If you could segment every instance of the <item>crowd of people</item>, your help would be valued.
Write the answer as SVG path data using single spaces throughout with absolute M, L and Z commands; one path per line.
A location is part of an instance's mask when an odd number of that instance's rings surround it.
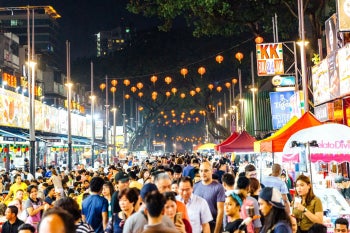
M 166 233 L 222 233 L 259 233 L 327 233 L 327 228 L 323 223 L 323 210 L 321 201 L 314 193 L 309 177 L 302 174 L 294 180 L 285 181 L 286 175 L 279 164 L 273 164 L 270 175 L 258 180 L 256 168 L 253 164 L 235 164 L 225 157 L 215 160 L 202 156 L 185 154 L 156 158 L 152 162 L 148 159 L 139 164 L 132 164 L 132 159 L 129 163 L 111 165 L 105 169 L 101 167 L 95 170 L 77 166 L 71 171 L 59 167 L 37 168 L 34 174 L 14 168 L 9 172 L 4 172 L 0 181 L 0 190 L 3 194 L 0 204 L 0 221 L 2 233 L 61 233 L 65 232 L 92 233 L 155 233 L 159 232 Z M 348 232 L 349 224 L 347 218 L 338 218 L 334 224 L 334 232 Z M 288 183 L 295 185 L 296 197 L 290 196 Z

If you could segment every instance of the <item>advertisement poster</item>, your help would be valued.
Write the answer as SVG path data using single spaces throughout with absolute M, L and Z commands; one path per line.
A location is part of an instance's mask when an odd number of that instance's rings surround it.
M 257 44 L 256 47 L 257 66 L 257 70 L 258 76 L 271 76 L 284 74 L 283 48 L 283 44 L 281 43 L 270 43 L 268 44 Z
M 294 91 L 289 91 L 285 92 L 270 92 L 270 100 L 272 119 L 272 125 L 274 130 L 282 128 L 291 118 L 291 107 L 290 98 L 294 95 Z
M 339 30 L 342 31 L 350 31 L 350 0 L 337 0 L 337 6 L 338 22 Z
M 314 105 L 318 105 L 325 102 L 330 100 L 329 83 L 328 64 L 327 59 L 324 59 L 316 66 L 312 68 L 312 81 L 313 85 L 314 101 Z
M 340 96 L 344 96 L 345 95 L 350 94 L 350 65 L 349 67 L 350 61 L 350 48 L 349 43 L 348 45 L 338 50 L 338 53 L 337 53 L 339 64 L 338 63 L 339 69 L 340 89 Z

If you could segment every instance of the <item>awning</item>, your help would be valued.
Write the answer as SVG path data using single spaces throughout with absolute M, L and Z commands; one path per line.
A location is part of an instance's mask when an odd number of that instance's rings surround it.
M 219 152 L 223 153 L 228 152 L 253 152 L 254 150 L 254 142 L 256 141 L 254 137 L 249 134 L 248 132 L 244 131 L 238 136 L 238 137 L 228 144 L 224 145 L 219 148 Z
M 29 138 L 28 138 L 23 135 L 18 134 L 14 133 L 1 129 L 0 130 L 0 135 L 3 136 L 3 140 L 6 141 L 29 141 Z

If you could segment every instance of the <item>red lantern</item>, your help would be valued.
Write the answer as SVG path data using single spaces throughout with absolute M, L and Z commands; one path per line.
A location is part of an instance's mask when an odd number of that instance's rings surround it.
M 141 92 L 139 92 L 138 95 L 141 99 L 143 95 L 143 93 Z
M 183 100 L 186 96 L 186 94 L 185 93 L 181 93 L 180 96 Z
M 129 86 L 130 84 L 130 80 L 126 79 L 123 81 L 123 82 L 125 86 Z
M 114 88 L 118 83 L 118 81 L 116 80 L 112 80 L 111 83 Z
M 214 85 L 212 84 L 208 84 L 208 87 L 210 91 L 214 88 Z
M 140 82 L 136 84 L 136 86 L 138 89 L 142 89 L 143 88 L 143 84 Z
M 190 92 L 191 97 L 192 95 L 193 97 L 196 93 L 196 91 L 192 90 Z
M 222 87 L 220 86 L 219 86 L 216 88 L 218 92 L 221 92 L 222 91 Z
M 131 89 L 132 92 L 135 93 L 137 89 L 136 87 L 132 86 Z
M 220 64 L 224 59 L 222 55 L 217 55 L 216 57 L 216 61 Z
M 151 81 L 155 86 L 155 82 L 157 81 L 157 76 L 153 75 L 153 77 L 152 75 L 150 79 Z
M 176 89 L 175 87 L 171 89 L 171 92 L 175 95 L 177 91 L 177 87 Z
M 231 83 L 230 82 L 226 82 L 225 85 L 228 89 L 231 87 Z
M 234 85 L 239 81 L 235 78 L 233 78 L 232 81 L 233 85 Z
M 101 83 L 99 87 L 100 87 L 101 91 L 104 91 L 105 87 L 106 89 L 106 84 L 105 83 Z
M 131 98 L 130 97 L 130 95 L 129 94 L 125 94 L 124 98 L 127 99 Z
M 165 94 L 168 98 L 171 94 L 168 90 Z
M 166 76 L 164 80 L 165 80 L 165 81 L 168 85 L 172 82 L 172 78 L 170 76 Z
M 243 53 L 239 52 L 238 51 L 235 55 L 235 57 L 241 64 L 241 60 L 242 60 L 244 56 Z
M 188 73 L 188 69 L 184 68 L 183 67 L 180 71 L 180 72 L 184 77 L 185 79 L 185 77 Z
M 202 90 L 200 89 L 202 88 L 198 87 L 194 89 L 196 90 L 195 91 L 198 93 Z
M 258 44 L 263 43 L 264 40 L 263 37 L 259 36 L 258 35 L 255 39 L 255 43 Z
M 201 76 L 201 78 L 204 73 L 205 75 L 206 69 L 204 67 L 199 67 L 198 70 L 198 72 Z

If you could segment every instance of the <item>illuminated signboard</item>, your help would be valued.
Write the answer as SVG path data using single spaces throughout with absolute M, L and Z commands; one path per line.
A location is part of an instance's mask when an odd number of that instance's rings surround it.
M 257 44 L 256 46 L 257 68 L 258 76 L 272 76 L 277 75 L 284 74 L 283 50 L 283 46 L 282 43 L 269 43 L 267 44 Z

